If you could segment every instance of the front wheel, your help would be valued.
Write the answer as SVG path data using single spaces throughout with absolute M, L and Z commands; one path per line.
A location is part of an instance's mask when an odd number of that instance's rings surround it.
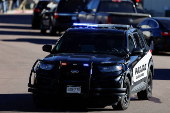
M 130 86 L 130 82 L 128 78 L 126 78 L 125 83 L 124 89 L 125 87 L 126 89 L 126 91 L 124 96 L 122 96 L 120 102 L 119 101 L 117 105 L 112 105 L 113 109 L 124 110 L 126 110 L 129 106 L 130 102 L 131 90 Z
M 33 93 L 33 100 L 34 104 L 38 107 L 42 107 L 43 105 L 43 104 L 40 100 L 40 98 L 38 94 L 37 93 Z
M 150 69 L 147 81 L 146 89 L 145 90 L 138 93 L 137 92 L 138 99 L 143 100 L 149 100 L 152 96 L 152 73 Z
M 34 29 L 36 29 L 37 28 L 35 24 L 32 23 L 32 24 L 31 28 Z

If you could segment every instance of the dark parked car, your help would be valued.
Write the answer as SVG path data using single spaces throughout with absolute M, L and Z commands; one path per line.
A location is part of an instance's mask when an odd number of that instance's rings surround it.
M 147 42 L 150 47 L 151 50 L 152 48 L 153 53 L 156 53 L 160 51 L 170 51 L 170 18 L 162 17 L 154 17 L 152 18 L 148 18 L 142 21 L 138 26 L 138 28 L 140 28 L 142 30 Z
M 56 33 L 56 31 L 58 31 L 60 32 L 65 30 L 73 25 L 73 23 L 77 21 L 77 16 L 78 10 L 80 7 L 83 8 L 86 6 L 89 0 L 60 0 L 59 3 L 57 1 L 58 6 L 57 4 L 54 8 L 47 12 L 43 12 L 42 14 L 41 29 L 41 33 L 46 33 L 47 28 L 48 29 L 50 30 L 50 34 L 52 35 Z M 53 1 L 53 4 L 56 4 L 56 1 Z
M 67 30 L 62 36 L 52 50 L 52 45 L 43 45 L 43 51 L 51 53 L 42 60 L 37 60 L 33 66 L 30 74 L 28 87 L 29 87 L 28 91 L 33 93 L 33 100 L 36 105 L 39 105 L 44 102 L 48 103 L 54 102 L 59 104 L 63 103 L 65 107 L 67 107 L 65 104 L 70 101 L 72 105 L 79 102 L 87 103 L 87 105 L 97 106 L 103 107 L 108 105 L 112 105 L 114 109 L 120 109 L 124 110 L 128 108 L 130 101 L 131 94 L 137 93 L 139 99 L 150 99 L 152 95 L 152 80 L 154 71 L 152 55 L 149 46 L 145 43 L 144 38 L 141 31 L 128 25 L 96 24 L 74 24 L 74 27 Z
M 51 1 L 49 0 L 39 0 L 39 1 L 35 6 L 33 11 L 32 20 L 32 28 L 34 29 L 35 28 L 39 28 L 40 27 L 41 15 L 42 10 L 47 7 L 47 4 Z

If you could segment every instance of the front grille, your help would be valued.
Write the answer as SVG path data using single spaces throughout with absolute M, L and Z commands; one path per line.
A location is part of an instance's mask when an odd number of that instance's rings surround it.
M 59 78 L 58 88 L 58 92 L 60 97 L 73 99 L 74 97 L 75 99 L 82 98 L 86 98 L 86 97 L 88 93 L 87 93 L 89 89 L 88 82 L 89 82 L 91 66 L 90 65 L 88 66 L 83 66 L 83 64 L 81 63 L 77 63 L 75 64 L 71 63 L 67 63 L 67 65 L 63 66 L 60 67 Z M 71 86 L 70 85 L 74 87 L 75 86 L 81 87 L 81 92 L 80 94 L 76 93 L 67 93 L 67 86 Z M 76 73 L 73 72 L 75 71 Z
M 89 80 L 90 74 L 90 67 L 84 67 L 83 64 L 79 64 L 75 65 L 71 64 L 67 64 L 67 66 L 61 66 L 60 72 L 59 75 L 59 82 L 87 82 Z M 77 73 L 73 73 L 72 71 L 77 71 Z
M 81 82 L 86 81 L 87 81 L 89 76 L 89 73 L 86 72 L 82 73 L 84 72 L 76 74 L 71 74 L 73 73 L 66 71 L 68 72 L 64 72 L 60 73 L 59 78 L 60 81 L 64 82 L 71 81 L 75 82 L 76 80 L 77 82 L 80 81 L 78 82 L 83 81 Z M 70 71 L 71 71 L 71 70 L 70 69 Z

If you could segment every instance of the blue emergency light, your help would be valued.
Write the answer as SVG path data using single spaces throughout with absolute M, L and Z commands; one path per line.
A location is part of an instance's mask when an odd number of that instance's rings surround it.
M 83 66 L 88 67 L 90 65 L 88 64 L 83 64 Z
M 116 28 L 122 28 L 127 29 L 131 27 L 132 28 L 134 27 L 129 25 L 113 24 L 98 24 L 84 23 L 73 23 L 73 27 L 80 27 L 93 28 L 113 28 L 111 29 Z
M 98 27 L 98 24 L 94 24 L 84 23 L 73 23 L 73 26 L 76 27 Z

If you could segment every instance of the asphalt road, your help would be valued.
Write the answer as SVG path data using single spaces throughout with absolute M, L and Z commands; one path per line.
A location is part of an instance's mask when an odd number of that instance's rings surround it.
M 28 93 L 28 89 L 27 85 L 30 72 L 33 64 L 37 58 L 41 59 L 49 54 L 42 51 L 42 46 L 45 44 L 55 44 L 59 37 L 60 36 L 49 36 L 48 34 L 44 35 L 40 34 L 40 30 L 31 30 L 31 15 L 0 15 L 0 112 L 103 112 L 101 113 L 111 112 L 120 113 L 118 112 L 133 113 L 170 113 L 170 53 L 162 53 L 153 56 L 155 68 L 155 71 L 153 83 L 153 96 L 150 101 L 144 100 L 138 100 L 135 94 L 132 96 L 129 108 L 125 111 L 121 111 L 113 110 L 111 106 L 108 106 L 104 108 L 96 108 L 80 109 L 79 110 L 77 106 L 73 106 L 73 109 L 65 109 L 69 106 L 63 106 L 63 108 L 56 108 L 54 104 L 52 107 L 42 107 L 38 108 L 33 104 L 32 97 L 31 93 Z

